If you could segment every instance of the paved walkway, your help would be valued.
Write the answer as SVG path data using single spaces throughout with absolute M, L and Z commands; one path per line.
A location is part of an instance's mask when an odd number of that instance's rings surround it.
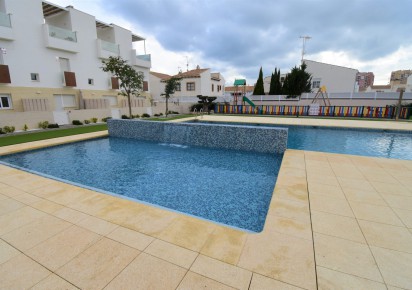
M 172 212 L 80 188 L 0 165 L 0 289 L 153 289 L 388 289 L 412 289 L 412 187 L 412 161 L 408 161 L 292 150 L 286 150 L 264 229 L 261 233 L 250 234 Z

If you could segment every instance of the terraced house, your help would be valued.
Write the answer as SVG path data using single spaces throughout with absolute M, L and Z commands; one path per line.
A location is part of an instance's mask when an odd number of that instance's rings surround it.
M 144 38 L 122 27 L 100 21 L 93 16 L 69 6 L 65 8 L 46 1 L 36 0 L 0 0 L 0 124 L 15 126 L 18 131 L 26 124 L 33 129 L 39 121 L 46 121 L 62 124 L 70 123 L 74 119 L 84 120 L 93 117 L 100 118 L 120 115 L 125 112 L 127 107 L 124 97 L 118 95 L 119 83 L 118 79 L 101 70 L 102 60 L 112 56 L 120 56 L 131 64 L 136 70 L 144 73 L 145 77 L 143 97 L 134 99 L 132 103 L 134 112 L 140 113 L 149 101 L 144 97 L 149 95 L 149 72 L 151 65 L 151 57 L 145 52 Z

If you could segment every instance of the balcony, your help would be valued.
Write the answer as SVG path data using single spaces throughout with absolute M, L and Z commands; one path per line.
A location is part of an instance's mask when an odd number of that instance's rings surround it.
M 11 19 L 10 14 L 4 13 L 5 12 L 0 12 L 0 39 L 5 40 L 14 40 L 14 36 L 13 31 L 11 24 Z
M 76 32 L 46 24 L 43 24 L 43 28 L 46 48 L 48 48 L 60 50 L 73 53 L 77 53 L 79 51 Z
M 141 67 L 150 68 L 151 68 L 151 56 L 150 54 L 140 55 L 136 55 L 136 50 L 133 49 L 132 51 L 131 60 L 132 65 Z
M 97 39 L 97 53 L 99 58 L 106 59 L 110 57 L 111 56 L 115 57 L 119 55 L 120 50 L 119 49 L 119 45 L 114 43 L 108 42 L 101 39 Z

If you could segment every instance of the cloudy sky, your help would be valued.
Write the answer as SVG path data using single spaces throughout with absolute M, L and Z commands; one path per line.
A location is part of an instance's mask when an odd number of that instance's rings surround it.
M 372 71 L 375 75 L 375 84 L 388 84 L 391 71 L 402 69 L 412 69 L 412 0 L 285 0 L 150 0 L 50 0 L 50 2 L 63 6 L 72 5 L 78 9 L 93 15 L 102 22 L 118 24 L 146 38 L 146 51 L 152 55 L 152 70 L 169 74 L 176 74 L 179 68 L 185 70 L 188 62 L 190 70 L 198 66 L 222 73 L 229 85 L 236 78 L 246 78 L 249 85 L 255 83 L 261 66 L 266 77 L 277 67 L 284 73 L 300 63 L 303 40 L 298 37 L 307 35 L 312 38 L 307 41 L 305 58 L 312 60 L 354 68 L 360 71 Z M 143 55 L 143 45 L 138 43 L 136 47 L 139 53 Z

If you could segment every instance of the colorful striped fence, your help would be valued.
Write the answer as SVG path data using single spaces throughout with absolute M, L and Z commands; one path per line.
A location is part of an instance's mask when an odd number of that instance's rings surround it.
M 277 105 L 250 106 L 246 105 L 223 105 L 217 104 L 215 107 L 215 113 L 232 114 L 244 114 L 267 115 L 278 115 L 301 116 L 308 116 L 310 106 Z M 341 117 L 377 118 L 382 118 L 391 119 L 395 117 L 397 108 L 393 107 L 358 106 L 320 106 L 318 116 Z M 402 107 L 400 114 L 400 119 L 407 119 L 412 113 L 412 108 Z

